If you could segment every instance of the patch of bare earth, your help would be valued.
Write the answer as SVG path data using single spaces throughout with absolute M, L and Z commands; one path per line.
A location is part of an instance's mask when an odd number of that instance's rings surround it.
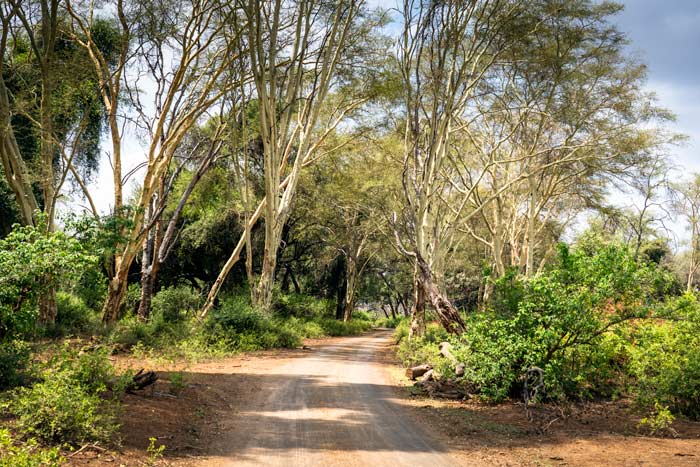
M 315 347 L 324 343 L 332 343 L 336 338 L 306 340 L 304 348 L 292 350 L 282 349 L 249 353 L 190 364 L 184 362 L 164 363 L 158 360 L 140 360 L 130 356 L 115 356 L 115 365 L 123 369 L 130 368 L 137 370 L 143 368 L 157 372 L 158 380 L 154 385 L 142 391 L 124 396 L 121 416 L 120 447 L 109 447 L 89 445 L 83 446 L 81 452 L 65 453 L 69 466 L 195 466 L 207 459 L 224 437 L 221 430 L 249 401 L 265 389 L 258 374 L 289 362 L 294 359 L 307 356 L 309 346 Z M 155 438 L 155 447 L 165 445 L 161 456 L 148 453 L 150 438 Z
M 504 466 L 509 465 L 568 466 L 690 466 L 700 465 L 700 423 L 676 421 L 673 426 L 679 436 L 673 438 L 642 436 L 637 428 L 638 419 L 634 417 L 623 402 L 590 404 L 583 406 L 537 408 L 533 413 L 534 422 L 529 422 L 523 406 L 511 403 L 492 406 L 471 402 L 435 400 L 415 394 L 395 359 L 391 339 L 386 339 L 370 364 L 379 367 L 386 385 L 394 388 L 391 402 L 428 433 L 431 442 L 441 446 L 456 463 L 469 466 Z M 276 380 L 262 377 L 299 359 L 313 355 L 325 346 L 345 342 L 349 338 L 334 338 L 305 342 L 309 349 L 260 352 L 195 364 L 188 366 L 137 361 L 132 358 L 119 358 L 119 365 L 157 370 L 160 378 L 155 386 L 138 394 L 126 396 L 122 418 L 122 448 L 104 450 L 89 447 L 69 459 L 69 465 L 112 466 L 173 466 L 218 465 L 222 456 L 229 452 L 232 436 L 239 436 L 246 411 L 258 405 L 272 390 Z M 149 458 L 147 447 L 151 437 L 157 438 L 156 445 L 166 445 L 161 459 Z M 181 373 L 184 378 L 184 387 L 174 396 L 169 378 Z

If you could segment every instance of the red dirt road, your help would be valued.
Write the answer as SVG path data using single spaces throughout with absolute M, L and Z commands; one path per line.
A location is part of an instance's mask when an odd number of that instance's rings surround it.
M 391 332 L 379 331 L 360 337 L 342 339 L 311 352 L 306 356 L 261 371 L 262 388 L 220 430 L 226 434 L 217 446 L 218 455 L 203 462 L 202 466 L 334 466 L 441 466 L 460 465 L 437 442 L 429 437 L 407 414 L 396 398 L 383 364 L 378 357 L 382 346 L 386 346 Z

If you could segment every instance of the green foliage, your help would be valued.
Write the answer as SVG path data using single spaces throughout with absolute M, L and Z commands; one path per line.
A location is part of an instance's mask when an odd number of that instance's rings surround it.
M 14 340 L 12 341 L 0 341 L 0 390 L 6 390 L 22 383 L 24 374 L 23 372 L 29 364 L 30 356 L 29 346 L 25 343 L 21 341 Z
M 166 447 L 165 445 L 156 446 L 157 438 L 153 437 L 149 437 L 149 446 L 147 447 L 147 451 L 149 458 L 149 464 L 154 465 L 157 460 L 161 458 Z
M 169 287 L 161 290 L 153 297 L 152 304 L 152 313 L 157 316 L 170 323 L 179 322 L 185 320 L 188 316 L 191 317 L 201 306 L 203 302 L 201 295 L 190 287 Z
M 641 419 L 639 423 L 639 427 L 648 429 L 651 435 L 658 434 L 670 430 L 673 422 L 675 418 L 667 407 L 662 406 L 658 403 L 655 403 L 653 411 L 648 416 Z
M 370 321 L 358 319 L 353 319 L 346 322 L 332 318 L 322 318 L 314 320 L 324 331 L 325 335 L 332 336 L 343 336 L 356 335 L 369 330 L 373 327 L 373 323 Z
M 223 300 L 221 306 L 209 315 L 203 331 L 209 344 L 222 346 L 230 351 L 246 351 L 282 347 L 293 348 L 299 346 L 301 342 L 301 336 L 292 328 L 277 320 L 266 319 L 261 312 L 253 308 L 245 296 L 230 296 Z
M 672 410 L 696 419 L 700 418 L 700 304 L 694 294 L 686 294 L 673 302 L 671 306 L 675 315 L 672 320 L 647 322 L 631 332 L 631 342 L 627 349 L 629 361 L 628 371 L 633 380 L 634 390 L 638 402 L 644 407 L 659 404 Z
M 335 304 L 331 300 L 321 299 L 307 295 L 299 294 L 278 294 L 275 298 L 273 305 L 273 310 L 277 315 L 285 317 L 291 316 L 300 317 L 312 317 L 331 316 L 335 308 Z
M 96 262 L 96 257 L 85 251 L 79 241 L 66 235 L 62 232 L 47 232 L 44 218 L 39 216 L 38 226 L 15 226 L 12 232 L 4 239 L 0 240 L 0 335 L 27 333 L 32 331 L 36 318 L 35 299 L 41 291 L 58 285 L 59 281 L 69 281 L 78 277 L 81 271 Z
M 419 337 L 419 338 L 401 340 L 397 353 L 397 355 L 404 365 L 409 367 L 425 363 L 429 363 L 434 366 L 440 362 L 438 346 L 433 342 L 428 342 Z
M 382 328 L 397 328 L 401 322 L 406 319 L 402 317 L 390 318 L 384 318 L 386 317 L 375 320 L 375 326 Z
M 170 378 L 170 393 L 176 395 L 180 393 L 186 386 L 184 373 L 181 371 L 171 373 Z
M 406 319 L 399 322 L 396 327 L 394 333 L 394 338 L 396 343 L 400 343 L 409 336 L 410 328 L 410 320 Z
M 75 446 L 88 441 L 109 441 L 118 429 L 113 405 L 103 400 L 99 395 L 90 392 L 62 374 L 58 374 L 43 382 L 38 383 L 30 388 L 22 388 L 18 390 L 12 403 L 11 410 L 17 417 L 17 427 L 27 436 L 51 443 L 67 443 Z
M 495 282 L 494 301 L 490 309 L 468 316 L 467 333 L 450 339 L 455 357 L 466 365 L 465 379 L 484 399 L 498 401 L 519 392 L 522 377 L 528 368 L 535 366 L 545 369 L 545 396 L 549 398 L 589 398 L 599 396 L 612 396 L 619 392 L 619 381 L 625 370 L 625 343 L 620 334 L 625 324 L 635 319 L 650 317 L 659 296 L 664 296 L 670 275 L 653 263 L 637 262 L 627 247 L 585 239 L 572 251 L 562 244 L 558 263 L 543 273 L 527 280 L 510 272 Z M 423 339 L 405 345 L 403 360 L 417 362 L 430 356 L 439 341 L 447 338 L 443 335 L 431 335 L 430 328 Z M 436 366 L 442 374 L 449 376 L 453 370 L 444 359 L 426 360 Z M 411 352 L 423 353 L 419 359 L 412 358 Z M 397 335 L 403 336 L 406 330 L 397 328 Z
M 17 428 L 28 438 L 35 438 L 47 443 L 65 443 L 76 446 L 86 442 L 108 442 L 113 438 L 118 428 L 116 417 L 118 406 L 116 398 L 106 398 L 105 393 L 108 384 L 123 388 L 128 376 L 117 378 L 104 348 L 86 352 L 79 352 L 65 346 L 51 358 L 42 376 L 43 380 L 30 387 L 23 387 L 15 390 L 8 409 L 17 417 Z
M 65 459 L 60 455 L 59 448 L 56 447 L 48 449 L 40 448 L 36 440 L 30 439 L 19 444 L 15 443 L 8 429 L 0 429 L 0 467 L 57 467 L 64 463 Z
M 139 283 L 132 283 L 127 286 L 127 291 L 123 300 L 123 310 L 124 316 L 129 316 L 133 315 L 137 312 L 141 297 L 142 292 L 141 287 Z
M 86 305 L 84 301 L 81 297 L 69 293 L 61 292 L 56 293 L 57 305 L 57 313 L 56 320 L 52 334 L 57 335 L 65 335 L 83 333 L 94 330 L 98 326 L 99 318 L 98 313 Z
M 236 352 L 276 348 L 294 348 L 299 346 L 303 338 L 317 338 L 325 336 L 344 336 L 358 334 L 372 328 L 373 323 L 366 314 L 359 313 L 356 319 L 344 323 L 326 315 L 327 301 L 310 298 L 284 300 L 286 304 L 293 303 L 291 315 L 283 316 L 265 314 L 251 306 L 248 295 L 242 293 L 229 295 L 223 298 L 220 305 L 213 310 L 202 324 L 191 313 L 201 305 L 201 298 L 194 290 L 180 287 L 164 289 L 155 296 L 151 319 L 144 323 L 133 316 L 126 317 L 115 326 L 107 337 L 107 342 L 124 348 L 141 347 L 148 351 L 165 352 L 196 359 L 203 356 L 220 355 Z

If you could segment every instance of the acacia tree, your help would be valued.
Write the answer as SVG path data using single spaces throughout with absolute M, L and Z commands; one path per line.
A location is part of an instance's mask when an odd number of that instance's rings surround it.
M 669 117 L 642 88 L 645 74 L 644 66 L 623 57 L 624 37 L 606 21 L 621 6 L 612 4 L 594 5 L 577 2 L 564 2 L 554 12 L 539 15 L 536 32 L 530 38 L 514 44 L 481 88 L 482 92 L 475 101 L 479 115 L 466 130 L 468 144 L 477 150 L 477 158 L 473 168 L 465 167 L 464 173 L 487 174 L 473 194 L 473 208 L 479 210 L 481 223 L 486 227 L 485 235 L 477 234 L 474 228 L 466 227 L 471 235 L 492 249 L 495 272 L 502 276 L 507 265 L 518 267 L 525 275 L 530 276 L 543 266 L 556 240 L 556 231 L 560 232 L 579 212 L 600 204 L 611 179 L 621 179 L 638 184 L 637 171 L 649 167 L 658 175 L 659 169 L 648 155 L 671 139 L 651 123 L 663 122 Z M 547 7 L 549 2 L 532 2 L 531 15 Z M 494 193 L 489 209 L 481 208 Z M 539 266 L 534 263 L 539 254 Z
M 217 0 L 182 2 L 139 2 L 129 3 L 119 0 L 116 6 L 116 14 L 122 38 L 119 59 L 111 65 L 100 50 L 91 31 L 96 18 L 93 2 L 84 5 L 68 1 L 70 15 L 80 44 L 88 51 L 100 80 L 102 97 L 105 102 L 112 141 L 112 159 L 115 196 L 114 209 L 116 214 L 129 214 L 120 233 L 122 240 L 114 255 L 107 295 L 103 309 L 103 322 L 108 323 L 116 321 L 126 289 L 129 268 L 139 253 L 149 231 L 159 221 L 162 208 L 149 213 L 150 206 L 169 173 L 173 157 L 183 139 L 205 113 L 214 107 L 234 84 L 222 80 L 226 70 L 242 51 L 238 47 L 239 22 L 236 9 Z M 122 195 L 124 181 L 121 163 L 121 143 L 124 129 L 117 111 L 124 88 L 130 97 L 138 127 L 146 134 L 148 140 L 140 191 L 133 206 L 126 213 Z M 145 76 L 156 85 L 156 92 L 145 94 L 139 88 L 139 81 Z
M 302 169 L 310 165 L 325 152 L 322 148 L 327 138 L 346 117 L 361 106 L 368 98 L 364 85 L 352 78 L 354 64 L 365 59 L 356 53 L 370 34 L 377 21 L 362 16 L 362 1 L 349 0 L 332 3 L 312 0 L 303 0 L 295 2 L 250 0 L 241 4 L 248 22 L 245 32 L 255 92 L 251 98 L 257 101 L 259 109 L 258 132 L 262 141 L 265 197 L 250 216 L 245 231 L 249 232 L 263 213 L 265 221 L 265 244 L 260 277 L 253 291 L 254 302 L 263 309 L 270 309 L 279 247 L 285 223 L 289 218 Z M 214 305 L 214 301 L 226 277 L 239 258 L 248 237 L 244 234 L 212 286 L 200 316 L 205 316 Z
M 312 168 L 301 185 L 299 202 L 296 208 L 296 216 L 301 220 L 295 229 L 312 243 L 321 244 L 328 253 L 324 258 L 325 263 L 336 262 L 341 255 L 344 268 L 342 290 L 339 302 L 337 317 L 346 321 L 352 318 L 358 290 L 367 266 L 379 249 L 379 235 L 385 216 L 386 185 L 389 181 L 384 178 L 385 173 L 378 169 L 371 173 L 367 173 L 367 167 L 379 167 L 376 155 L 367 141 L 349 143 L 335 155 L 329 157 Z
M 451 332 L 462 332 L 465 328 L 464 322 L 441 288 L 441 272 L 445 255 L 450 249 L 457 221 L 463 216 L 467 197 L 456 197 L 450 182 L 450 159 L 456 135 L 465 125 L 464 118 L 474 93 L 501 53 L 509 46 L 510 39 L 506 33 L 521 13 L 522 3 L 517 1 L 476 1 L 466 3 L 405 0 L 402 9 L 404 29 L 399 44 L 398 61 L 403 83 L 405 108 L 403 190 L 405 206 L 394 222 L 397 243 L 402 253 L 414 262 L 414 297 L 412 315 L 411 335 L 421 332 L 426 298 L 431 303 L 444 327 Z
M 675 197 L 674 207 L 676 212 L 682 215 L 686 219 L 690 233 L 690 254 L 686 284 L 687 291 L 692 291 L 696 281 L 697 272 L 700 265 L 700 174 L 692 174 L 689 180 L 673 185 Z
M 0 16 L 3 26 L 0 54 L 2 62 L 0 66 L 0 116 L 3 142 L 0 146 L 0 157 L 6 177 L 13 190 L 23 223 L 34 226 L 36 213 L 39 208 L 45 213 L 46 222 L 42 224 L 50 231 L 54 231 L 57 203 L 69 178 L 84 190 L 84 179 L 96 166 L 96 157 L 99 151 L 99 135 L 102 125 L 102 111 L 94 83 L 94 72 L 86 66 L 87 56 L 70 38 L 67 32 L 63 2 L 59 0 L 43 0 L 29 1 L 5 0 L 0 3 Z M 40 302 L 40 322 L 53 322 L 56 314 L 55 291 L 49 287 L 44 289 Z M 92 214 L 97 215 L 92 203 Z

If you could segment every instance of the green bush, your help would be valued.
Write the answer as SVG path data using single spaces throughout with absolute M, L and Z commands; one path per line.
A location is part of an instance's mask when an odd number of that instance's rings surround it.
M 240 295 L 234 295 L 224 299 L 220 307 L 212 311 L 208 317 L 203 330 L 208 344 L 218 346 L 222 345 L 230 351 L 248 351 L 273 348 L 277 347 L 292 348 L 300 346 L 302 336 L 298 329 L 284 324 L 284 320 L 267 318 L 260 312 L 251 306 L 247 298 Z
M 332 318 L 321 318 L 316 321 L 323 330 L 326 335 L 331 336 L 345 336 L 356 335 L 369 330 L 374 326 L 371 322 L 363 320 L 351 320 L 346 322 Z
M 640 405 L 650 407 L 658 405 L 670 408 L 674 412 L 683 414 L 696 419 L 700 419 L 700 304 L 694 295 L 688 294 L 675 302 L 680 315 L 677 320 L 659 321 L 645 323 L 632 333 L 632 341 L 627 347 L 629 358 L 628 372 L 633 379 L 633 390 Z
M 397 328 L 400 324 L 407 319 L 403 317 L 397 317 L 395 318 L 380 318 L 375 321 L 375 326 L 382 328 Z
M 113 366 L 109 358 L 109 349 L 102 347 L 80 351 L 66 345 L 52 356 L 44 373 L 44 379 L 50 379 L 56 375 L 60 378 L 71 381 L 93 393 L 101 393 L 110 385 L 114 384 L 118 380 Z
M 107 339 L 108 343 L 113 344 L 117 344 L 126 348 L 130 348 L 140 343 L 144 343 L 148 346 L 152 346 L 156 344 L 157 336 L 154 335 L 153 325 L 139 321 L 136 316 L 130 316 L 119 321 L 117 325 L 112 329 Z
M 6 237 L 0 240 L 0 338 L 9 335 L 26 335 L 33 334 L 37 317 L 36 304 L 38 296 L 44 291 L 57 287 L 59 281 L 69 282 L 77 277 L 81 271 L 97 263 L 97 257 L 89 254 L 77 240 L 69 237 L 62 232 L 47 232 L 45 215 L 38 215 L 38 222 L 36 226 L 23 226 L 15 225 L 12 232 Z
M 157 317 L 160 317 L 167 322 L 172 323 L 183 321 L 188 317 L 193 316 L 202 304 L 202 296 L 191 287 L 169 287 L 161 290 L 152 298 L 152 314 Z
M 117 430 L 116 416 L 113 403 L 104 400 L 97 394 L 92 393 L 65 375 L 59 373 L 29 388 L 19 388 L 14 396 L 10 409 L 17 418 L 17 427 L 25 436 L 51 443 L 67 443 L 75 446 L 87 442 L 109 442 Z
M 22 384 L 24 377 L 24 371 L 28 366 L 30 358 L 30 351 L 29 347 L 25 342 L 19 341 L 6 341 L 0 343 L 0 390 L 4 390 Z
M 58 448 L 45 449 L 40 447 L 35 439 L 30 439 L 18 445 L 14 442 L 10 433 L 7 429 L 0 429 L 0 467 L 57 467 L 65 462 L 65 459 L 61 456 Z
M 128 285 L 127 290 L 122 303 L 123 316 L 129 317 L 135 315 L 138 309 L 140 302 L 142 289 L 139 283 L 133 283 Z
M 429 342 L 420 337 L 409 339 L 402 339 L 397 350 L 397 356 L 405 366 L 410 367 L 420 364 L 428 363 L 434 366 L 438 365 L 440 361 L 438 345 L 433 342 Z
M 309 318 L 314 317 L 332 316 L 335 309 L 335 305 L 333 301 L 325 299 L 320 299 L 312 296 L 301 294 L 280 294 L 275 297 L 273 305 L 273 312 L 282 317 L 305 317 Z
M 589 239 L 573 250 L 561 245 L 559 259 L 549 270 L 530 278 L 524 278 L 510 272 L 495 282 L 494 299 L 487 310 L 469 315 L 467 319 L 467 332 L 450 339 L 455 357 L 466 365 L 464 380 L 484 399 L 495 401 L 520 394 L 524 373 L 532 366 L 544 369 L 545 389 L 541 394 L 548 399 L 610 397 L 620 391 L 619 382 L 625 372 L 626 352 L 622 336 L 626 323 L 651 316 L 657 299 L 671 282 L 669 274 L 652 263 L 638 262 L 625 246 L 593 244 Z M 447 338 L 443 331 L 428 327 L 425 336 L 417 342 L 403 345 L 402 358 L 409 363 L 433 362 L 443 376 L 451 376 L 452 365 L 444 359 L 428 360 L 437 350 L 437 343 Z M 401 325 L 395 333 L 401 339 L 407 332 L 407 325 Z
M 55 332 L 59 334 L 81 333 L 92 330 L 99 319 L 97 313 L 86 305 L 82 298 L 65 292 L 58 292 L 56 296 L 57 302 L 57 313 L 55 325 Z
M 394 338 L 397 344 L 408 338 L 410 330 L 410 319 L 406 319 L 399 322 L 396 327 L 394 333 Z
M 81 352 L 65 347 L 51 358 L 42 376 L 43 381 L 37 383 L 30 387 L 17 388 L 13 393 L 8 410 L 17 417 L 17 427 L 26 438 L 35 438 L 45 442 L 78 445 L 85 442 L 110 441 L 118 429 L 116 415 L 119 405 L 116 398 L 119 394 L 118 389 L 112 398 L 105 398 L 105 392 L 108 385 L 118 388 L 123 387 L 128 377 L 117 378 L 104 348 L 86 352 Z

